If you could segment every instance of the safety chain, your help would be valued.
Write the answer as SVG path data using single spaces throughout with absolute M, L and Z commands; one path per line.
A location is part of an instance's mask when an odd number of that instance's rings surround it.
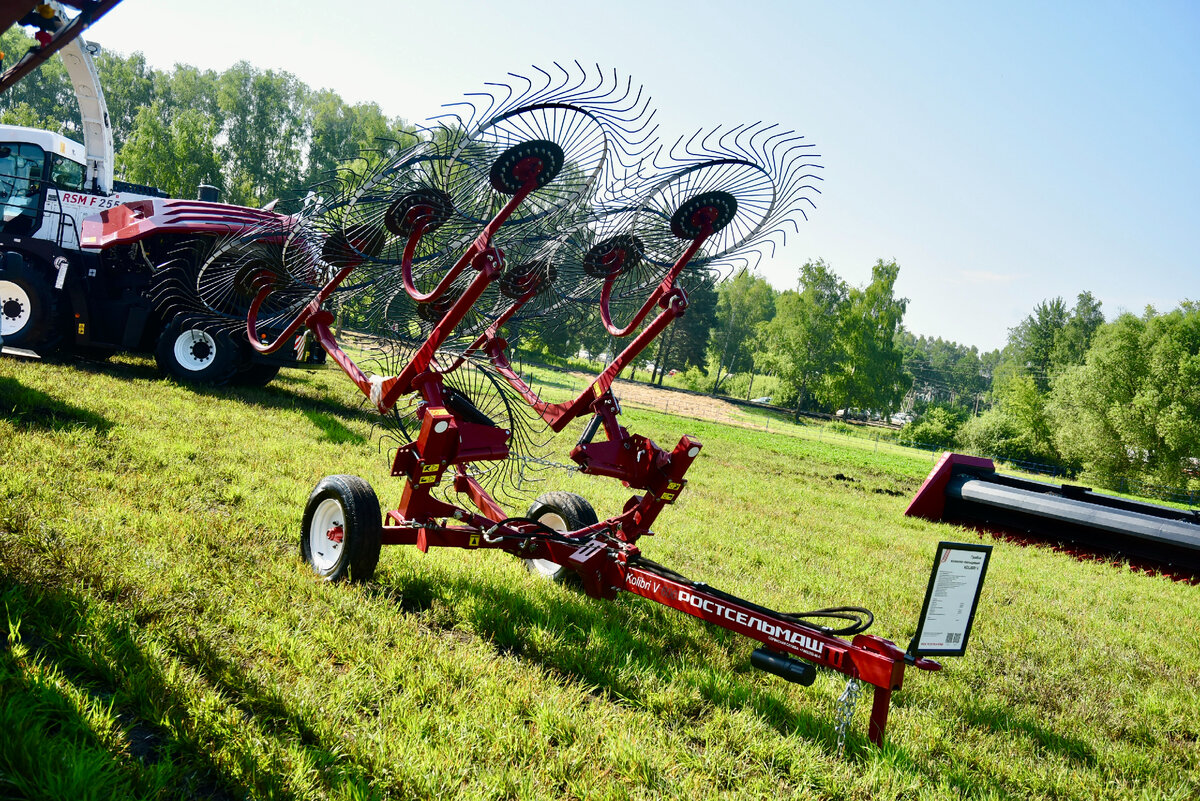
M 852 722 L 857 700 L 861 690 L 861 682 L 855 678 L 850 678 L 843 693 L 838 699 L 837 714 L 837 755 L 840 759 L 844 753 L 846 735 Z

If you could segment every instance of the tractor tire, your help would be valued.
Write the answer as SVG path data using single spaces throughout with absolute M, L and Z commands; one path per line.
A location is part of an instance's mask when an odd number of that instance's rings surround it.
M 580 495 L 563 491 L 552 491 L 539 496 L 529 508 L 526 517 L 542 524 L 555 531 L 566 532 L 580 529 L 598 522 L 597 514 L 589 502 Z M 568 572 L 566 567 L 550 560 L 538 559 L 525 559 L 525 566 L 530 573 L 552 581 L 562 581 Z
M 57 319 L 55 294 L 49 282 L 41 275 L 23 263 L 14 264 L 14 259 L 9 259 L 4 269 L 0 273 L 0 333 L 4 346 L 36 351 L 40 356 L 47 356 L 54 351 L 60 340 L 60 334 L 55 325 Z
M 381 551 L 382 519 L 378 498 L 369 484 L 359 477 L 350 475 L 332 475 L 321 480 L 308 499 L 303 518 L 300 545 L 301 556 L 323 580 L 334 582 L 346 580 L 357 583 L 369 581 L 374 574 Z
M 189 383 L 212 386 L 226 385 L 234 377 L 241 363 L 240 355 L 237 348 L 227 333 L 219 331 L 210 331 L 201 323 L 176 317 L 161 332 L 155 350 L 155 359 L 160 369 L 177 380 Z

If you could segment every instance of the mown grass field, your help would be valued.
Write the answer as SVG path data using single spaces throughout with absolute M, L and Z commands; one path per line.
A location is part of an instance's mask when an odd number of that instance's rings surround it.
M 107 365 L 0 362 L 0 798 L 709 798 L 1200 798 L 1200 588 L 997 540 L 968 654 L 934 675 L 911 670 L 895 699 L 883 750 L 865 741 L 869 693 L 863 694 L 844 758 L 836 757 L 835 704 L 845 682 L 828 674 L 806 689 L 751 669 L 749 642 L 631 596 L 606 603 L 534 578 L 504 553 L 385 549 L 375 580 L 363 587 L 321 584 L 298 559 L 299 521 L 310 488 L 326 473 L 361 474 L 394 506 L 400 491 L 352 386 L 334 370 L 285 373 L 267 389 L 196 390 L 165 380 L 142 358 L 122 357 Z M 687 491 L 642 545 L 647 556 L 716 587 L 783 610 L 861 603 L 877 614 L 873 632 L 905 644 L 912 635 L 936 542 L 980 535 L 901 516 L 930 464 L 929 457 L 628 411 L 627 425 L 669 447 L 685 432 L 705 442 Z M 613 481 L 551 471 L 531 490 L 570 489 L 590 497 L 603 517 L 616 511 L 628 495 Z

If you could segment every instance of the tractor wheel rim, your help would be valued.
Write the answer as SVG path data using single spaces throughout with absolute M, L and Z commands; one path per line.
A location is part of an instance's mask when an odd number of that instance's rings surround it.
M 173 347 L 173 351 L 176 362 L 185 369 L 194 372 L 201 371 L 212 364 L 217 350 L 217 344 L 213 337 L 203 330 L 191 329 L 180 333 L 176 339 Z
M 29 294 L 19 285 L 11 281 L 3 280 L 0 284 L 0 327 L 0 336 L 11 336 L 20 333 L 28 324 L 31 318 L 31 300 Z
M 339 561 L 344 541 L 340 542 L 330 539 L 329 532 L 335 527 L 344 527 L 344 513 L 340 502 L 335 499 L 327 498 L 320 503 L 315 510 L 307 533 L 312 564 L 317 571 L 323 574 L 331 571 Z
M 527 563 L 532 571 L 543 577 L 553 577 L 563 570 L 563 566 L 550 560 L 540 559 L 528 559 Z M 538 522 L 557 532 L 564 532 L 570 529 L 562 515 L 547 511 L 537 518 Z

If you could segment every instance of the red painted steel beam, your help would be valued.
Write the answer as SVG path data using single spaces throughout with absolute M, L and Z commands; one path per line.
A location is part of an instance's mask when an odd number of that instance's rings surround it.
M 925 480 L 905 511 L 905 516 L 914 516 L 936 521 L 941 520 L 944 512 L 946 487 L 955 470 L 956 464 L 979 470 L 994 472 L 994 465 L 991 459 L 947 452 L 945 452 Z
M 47 60 L 118 4 L 122 0 L 95 0 L 91 3 L 84 0 L 69 0 L 63 4 L 80 9 L 79 13 L 51 35 L 50 40 L 44 44 L 32 47 L 11 67 L 0 76 L 0 93 L 5 91 Z M 7 29 L 24 15 L 21 10 L 29 11 L 40 3 L 6 2 L 0 5 L 0 18 L 8 22 L 2 29 Z
M 858 634 L 849 642 L 773 611 L 694 582 L 679 579 L 636 564 L 637 548 L 592 535 L 616 530 L 616 518 L 549 541 L 515 525 L 504 525 L 479 518 L 464 526 L 384 525 L 382 541 L 386 544 L 416 544 L 423 552 L 431 547 L 497 548 L 523 558 L 550 559 L 580 574 L 589 596 L 611 599 L 624 590 L 761 643 L 777 653 L 795 657 L 872 685 L 874 694 L 868 730 L 869 740 L 879 746 L 884 739 L 892 693 L 902 688 L 905 667 L 910 664 L 922 670 L 940 670 L 940 663 L 926 658 L 909 659 L 895 643 L 873 635 Z M 389 518 L 398 524 L 406 521 L 399 512 L 389 512 Z

